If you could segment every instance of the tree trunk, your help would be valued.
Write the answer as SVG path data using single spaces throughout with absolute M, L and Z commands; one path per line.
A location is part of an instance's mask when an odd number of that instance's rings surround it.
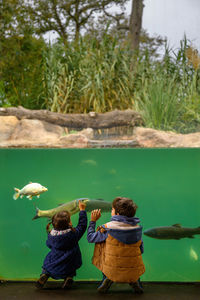
M 133 127 L 138 125 L 143 125 L 143 121 L 140 114 L 132 110 L 119 111 L 119 110 L 104 113 L 97 113 L 93 112 L 86 114 L 64 114 L 52 112 L 45 110 L 32 110 L 26 109 L 22 107 L 10 107 L 8 108 L 0 108 L 0 116 L 15 116 L 19 119 L 36 119 L 44 121 L 65 127 L 72 128 L 82 129 L 83 128 L 91 128 L 95 129 L 108 128 L 123 126 Z
M 143 0 L 132 0 L 132 8 L 130 18 L 130 25 L 129 23 L 130 28 L 130 32 L 131 46 L 133 50 L 138 50 L 139 48 L 139 44 L 140 34 L 142 26 L 142 20 L 144 4 L 143 5 Z

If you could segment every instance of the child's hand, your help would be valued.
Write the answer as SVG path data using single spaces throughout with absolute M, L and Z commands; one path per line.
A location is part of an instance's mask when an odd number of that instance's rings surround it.
M 79 201 L 79 207 L 80 211 L 85 210 L 86 206 L 86 204 L 80 200 Z
M 96 222 L 101 216 L 101 209 L 95 209 L 97 210 L 93 210 L 91 213 L 91 221 L 92 221 Z

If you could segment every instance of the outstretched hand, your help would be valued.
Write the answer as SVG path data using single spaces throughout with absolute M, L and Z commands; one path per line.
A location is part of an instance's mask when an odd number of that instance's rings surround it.
M 86 204 L 80 200 L 79 199 L 79 203 L 78 201 L 80 211 L 85 210 L 86 206 Z
M 101 216 L 101 209 L 95 209 L 97 210 L 93 210 L 91 213 L 91 221 L 92 221 L 96 222 Z

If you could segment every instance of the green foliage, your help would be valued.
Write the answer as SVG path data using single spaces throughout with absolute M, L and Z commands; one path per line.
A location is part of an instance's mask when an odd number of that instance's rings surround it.
M 23 30 L 23 34 L 12 30 L 10 35 L 0 37 L 0 105 L 7 106 L 22 106 L 33 109 L 45 109 L 62 113 L 86 113 L 91 111 L 104 112 L 116 109 L 124 110 L 130 108 L 138 111 L 142 114 L 146 126 L 158 129 L 182 132 L 189 132 L 200 130 L 200 59 L 197 53 L 189 48 L 186 39 L 181 42 L 179 51 L 175 53 L 166 46 L 163 57 L 157 57 L 157 45 L 149 38 L 145 39 L 144 45 L 150 42 L 149 46 L 142 46 L 139 54 L 136 56 L 130 48 L 128 43 L 111 35 L 106 31 L 97 37 L 87 34 L 77 42 L 71 42 L 64 44 L 61 40 L 52 45 L 46 45 L 42 39 L 33 37 L 31 33 Z M 162 40 L 157 40 L 158 44 L 162 44 Z
M 141 50 L 140 55 L 136 57 L 133 54 L 128 45 L 119 44 L 118 41 L 109 35 L 105 34 L 102 39 L 98 40 L 94 38 L 90 41 L 87 36 L 80 40 L 79 45 L 71 43 L 64 47 L 61 43 L 55 44 L 44 53 L 43 66 L 43 83 L 45 88 L 43 91 L 44 107 L 50 110 L 65 113 L 83 113 L 91 111 L 102 112 L 118 109 L 123 110 L 128 108 L 138 110 L 143 116 L 146 126 L 158 129 L 167 130 L 172 130 L 180 132 L 190 132 L 195 130 L 200 127 L 199 121 L 200 107 L 199 69 L 195 69 L 189 62 L 186 49 L 188 48 L 186 39 L 181 42 L 180 49 L 176 54 L 166 46 L 164 55 L 162 59 L 158 59 L 152 58 L 152 52 L 147 49 Z
M 29 36 L 12 36 L 5 39 L 1 41 L 0 54 L 1 58 L 0 65 L 0 74 L 4 92 L 5 96 L 4 102 L 12 106 L 16 106 L 21 105 L 28 108 L 39 108 L 41 105 L 41 98 L 40 98 L 42 87 L 41 60 L 42 62 L 42 51 L 45 45 L 42 39 L 37 39 L 33 37 Z
M 0 106 L 6 106 L 6 98 L 4 86 L 4 82 L 2 81 L 0 81 Z
M 158 129 L 167 130 L 171 130 L 185 133 L 199 130 L 200 126 L 200 112 L 199 99 L 200 95 L 199 84 L 199 70 L 195 70 L 192 66 L 188 64 L 188 59 L 186 55 L 187 43 L 186 39 L 181 42 L 179 51 L 175 54 L 166 46 L 164 58 L 160 61 L 156 61 L 149 60 L 147 69 L 144 73 L 143 66 L 143 62 L 140 62 L 139 67 L 143 70 L 142 81 L 142 89 L 138 89 L 136 94 L 136 109 L 141 112 L 145 121 L 146 126 Z M 140 70 L 136 70 L 140 73 Z
M 33 27 L 31 23 L 30 17 L 29 17 L 25 8 L 25 1 L 21 0 L 0 0 L 0 42 L 2 42 L 5 38 L 9 38 L 13 36 L 17 36 L 27 34 L 27 33 L 32 34 L 33 32 Z
M 166 130 L 172 130 L 178 119 L 179 115 L 179 110 L 180 108 L 177 102 L 177 96 L 178 90 L 175 88 L 174 79 L 167 78 L 161 73 L 154 77 L 153 80 L 149 80 L 152 82 L 145 81 L 141 93 L 138 93 L 137 96 L 138 101 L 137 102 L 139 109 L 142 113 L 146 126 L 159 129 Z
M 33 21 L 37 34 L 43 34 L 52 31 L 56 32 L 66 45 L 69 41 L 73 40 L 77 42 L 81 36 L 81 31 L 88 28 L 88 23 L 96 13 L 102 12 L 104 9 L 112 7 L 113 5 L 117 5 L 123 7 L 127 0 L 103 0 L 99 1 L 95 0 L 58 0 L 54 1 L 38 0 L 33 0 L 25 3 L 26 7 L 29 18 Z
M 42 87 L 40 66 L 42 58 L 42 51 L 46 46 L 42 38 L 37 38 L 33 36 L 34 29 L 26 10 L 25 3 L 23 0 L 0 0 L 0 76 L 1 80 L 0 89 L 0 105 L 9 105 L 13 106 L 22 105 L 29 108 L 39 108 L 41 105 L 41 99 L 39 97 Z
M 114 109 L 125 109 L 133 105 L 133 101 L 132 94 L 133 90 L 130 78 L 133 74 L 130 70 L 129 65 L 130 55 L 124 55 L 124 50 L 117 46 L 116 41 L 109 36 L 105 36 L 101 42 L 94 40 L 90 42 L 86 40 L 82 39 L 77 49 L 77 44 L 69 44 L 64 50 L 60 52 L 61 44 L 54 45 L 49 50 L 46 57 L 45 64 L 43 67 L 45 71 L 43 80 L 46 92 L 45 99 L 45 107 L 53 111 L 66 112 L 87 112 L 91 111 L 104 112 Z

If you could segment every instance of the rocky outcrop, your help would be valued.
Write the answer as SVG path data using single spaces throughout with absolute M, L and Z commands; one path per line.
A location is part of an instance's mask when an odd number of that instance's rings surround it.
M 31 142 L 36 142 L 34 141 L 46 143 L 53 141 L 54 141 L 58 138 L 63 135 L 64 131 L 65 130 L 61 127 L 56 125 L 53 125 L 47 122 L 43 122 L 38 120 L 33 120 L 21 119 L 23 120 L 19 121 L 13 132 L 10 137 L 10 140 L 20 141 L 21 140 L 25 140 Z
M 17 118 L 14 116 L 9 116 L 7 117 L 0 117 L 0 142 L 8 140 L 12 134 L 16 127 L 19 122 Z
M 26 119 L 19 120 L 15 117 L 10 116 L 6 117 L 0 117 L 0 147 L 3 148 L 11 147 L 18 148 L 16 147 L 23 148 L 84 148 L 88 146 L 88 140 L 93 138 L 93 129 L 85 129 L 81 131 L 76 133 L 70 134 L 66 128 L 43 121 L 38 120 Z
M 200 147 L 200 132 L 196 133 L 184 134 L 178 134 L 173 132 L 169 132 L 161 131 L 149 128 L 137 127 L 134 130 L 133 135 L 133 139 L 135 139 L 136 140 L 138 145 L 143 148 L 148 148 L 161 147 L 170 148 L 195 147 Z
M 14 116 L 0 116 L 0 148 L 116 148 L 121 148 L 125 147 L 132 148 L 158 148 L 200 147 L 200 133 L 181 134 L 177 134 L 173 132 L 167 132 L 141 127 L 135 127 L 130 134 L 126 136 L 102 139 L 96 139 L 94 133 L 93 129 L 89 128 L 79 131 L 71 131 L 67 128 L 44 121 L 32 119 L 19 119 Z

